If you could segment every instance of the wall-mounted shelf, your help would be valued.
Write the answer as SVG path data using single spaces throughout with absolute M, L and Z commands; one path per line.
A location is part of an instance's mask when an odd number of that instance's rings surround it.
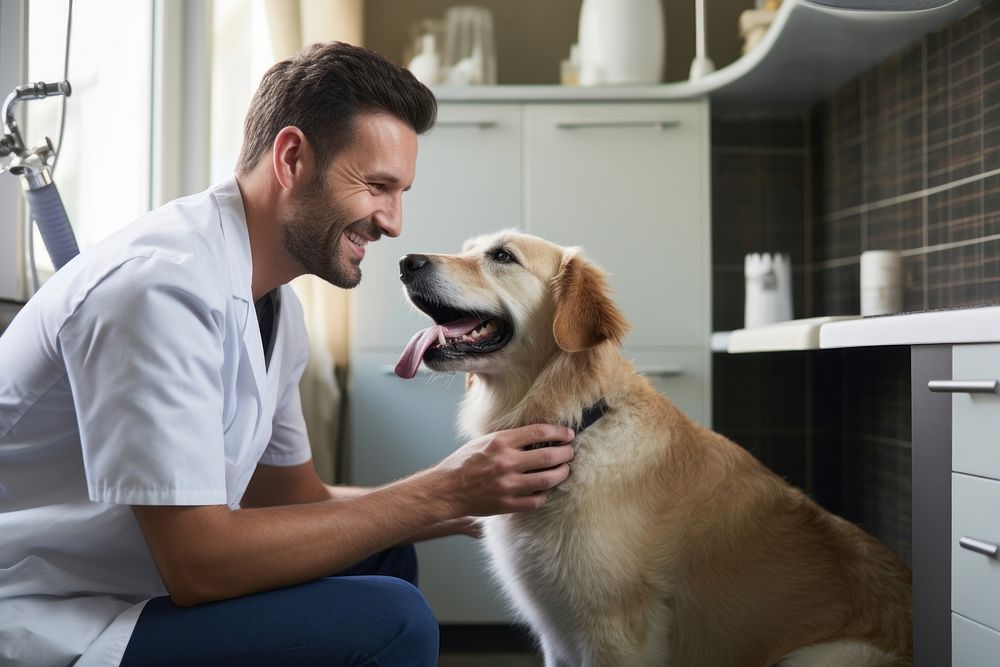
M 850 79 L 881 62 L 929 32 L 978 7 L 982 0 L 890 0 L 867 2 L 856 0 L 785 0 L 763 40 L 753 51 L 729 65 L 698 80 L 656 85 L 569 87 L 553 85 L 443 86 L 433 89 L 439 99 L 454 102 L 591 100 L 595 101 L 664 100 L 710 96 L 716 109 L 752 112 L 788 112 L 801 111 L 829 96 Z M 860 9 L 871 4 L 890 7 L 884 10 Z M 839 8 L 832 5 L 851 4 L 852 8 Z

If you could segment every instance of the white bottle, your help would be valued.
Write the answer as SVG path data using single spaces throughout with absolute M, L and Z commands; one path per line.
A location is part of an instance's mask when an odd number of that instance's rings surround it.
M 665 49 L 664 17 L 661 0 L 583 0 L 579 19 L 578 40 L 580 55 L 580 81 L 582 85 L 656 83 L 661 82 Z
M 419 81 L 429 86 L 438 83 L 440 79 L 440 61 L 437 53 L 435 36 L 429 33 L 421 36 L 421 51 L 411 59 L 408 68 Z

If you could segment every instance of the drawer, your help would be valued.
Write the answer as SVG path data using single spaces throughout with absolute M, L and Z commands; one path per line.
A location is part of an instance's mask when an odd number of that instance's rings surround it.
M 983 667 L 1000 663 L 1000 634 L 982 625 L 956 614 L 952 614 L 952 667 Z
M 973 393 L 957 391 L 952 396 L 953 426 L 953 470 L 1000 480 L 1000 393 Z M 1000 381 L 1000 345 L 958 345 L 953 348 L 953 380 L 958 381 Z
M 996 556 L 989 556 L 962 546 L 960 542 L 964 538 L 978 541 L 983 548 L 1000 544 L 1000 481 L 968 476 L 960 474 L 953 474 L 952 487 L 952 541 L 951 545 L 952 589 L 952 610 L 995 630 L 1000 630 L 1000 561 Z

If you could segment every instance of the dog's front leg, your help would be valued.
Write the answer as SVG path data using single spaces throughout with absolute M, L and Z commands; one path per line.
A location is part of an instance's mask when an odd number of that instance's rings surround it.
M 555 647 L 554 643 L 542 637 L 541 644 L 545 667 L 576 667 L 571 663 L 561 657 Z

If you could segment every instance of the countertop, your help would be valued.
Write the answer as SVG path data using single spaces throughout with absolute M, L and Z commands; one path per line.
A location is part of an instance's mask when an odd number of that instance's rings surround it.
M 870 317 L 848 316 L 821 317 L 781 322 L 751 329 L 743 329 L 730 332 L 717 332 L 712 335 L 711 347 L 714 352 L 744 353 L 884 346 L 900 346 L 1000 342 L 1000 305 L 979 306 Z
M 876 346 L 980 343 L 1000 341 L 1000 306 L 989 305 L 977 307 L 939 310 L 886 316 L 870 317 L 826 324 L 820 329 L 819 348 L 865 347 Z

